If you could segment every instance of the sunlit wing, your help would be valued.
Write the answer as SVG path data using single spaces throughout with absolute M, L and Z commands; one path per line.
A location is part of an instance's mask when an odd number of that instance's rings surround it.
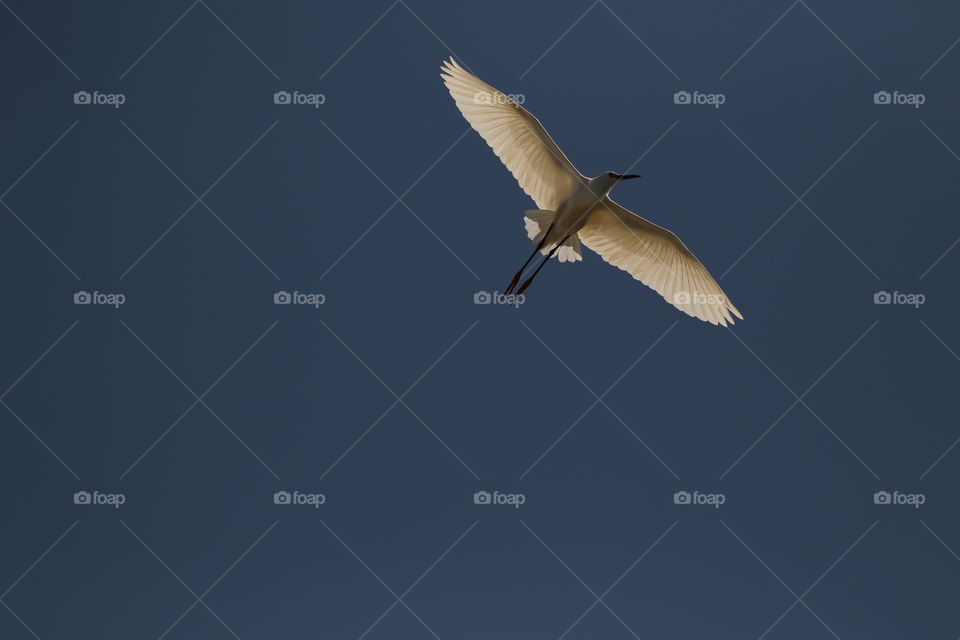
M 458 108 L 473 128 L 479 133 L 514 176 L 526 194 L 534 200 L 538 208 L 555 211 L 571 192 L 576 181 L 582 177 L 532 114 L 501 92 L 470 74 L 452 59 L 443 63 L 441 75 Z
M 670 303 L 687 314 L 708 322 L 724 326 L 735 323 L 732 315 L 743 320 L 742 315 L 730 301 L 708 271 L 673 233 L 650 222 L 607 199 L 591 213 L 586 224 L 579 232 L 580 239 L 586 246 L 600 255 L 604 261 L 625 271 L 659 293 Z

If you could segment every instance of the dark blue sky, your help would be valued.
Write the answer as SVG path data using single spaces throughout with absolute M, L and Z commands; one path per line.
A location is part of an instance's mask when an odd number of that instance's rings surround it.
M 362 3 L 40 3 L 6 0 L 0 10 L 4 92 L 0 165 L 0 273 L 5 304 L 0 393 L 0 466 L 5 499 L 0 560 L 0 638 L 114 638 L 537 638 L 956 638 L 960 633 L 960 519 L 957 515 L 960 354 L 955 280 L 960 259 L 960 125 L 957 121 L 960 15 L 953 3 L 846 2 L 491 2 L 467 5 L 413 0 Z M 450 54 L 505 93 L 520 95 L 582 172 L 632 171 L 645 177 L 616 188 L 617 202 L 676 232 L 716 277 L 746 318 L 730 331 L 693 320 L 587 250 L 582 264 L 549 264 L 520 307 L 474 304 L 475 293 L 501 290 L 529 251 L 521 211 L 534 206 L 456 109 L 439 78 L 439 64 Z M 720 107 L 674 102 L 680 92 L 724 97 Z M 478 493 L 523 504 L 474 504 Z M 277 292 L 298 293 L 295 304 L 274 304 Z

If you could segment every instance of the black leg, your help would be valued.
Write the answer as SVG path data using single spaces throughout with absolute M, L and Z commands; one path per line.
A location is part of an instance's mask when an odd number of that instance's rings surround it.
M 543 267 L 557 252 L 564 242 L 566 242 L 569 236 L 567 236 L 551 250 L 549 254 L 540 264 L 530 277 L 522 285 L 517 292 L 517 295 L 522 294 L 531 284 L 533 280 Z
M 546 232 L 531 254 L 523 265 L 514 276 L 504 293 L 509 295 L 519 281 L 522 274 L 532 260 L 539 252 L 543 247 L 546 241 L 547 236 L 552 229 L 554 223 L 551 223 Z

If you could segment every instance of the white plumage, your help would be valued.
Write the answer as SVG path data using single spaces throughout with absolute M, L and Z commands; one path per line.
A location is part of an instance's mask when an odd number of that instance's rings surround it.
M 441 77 L 462 114 L 512 173 L 525 193 L 533 199 L 539 209 L 526 211 L 525 228 L 541 253 L 557 257 L 560 262 L 581 260 L 581 243 L 600 255 L 604 261 L 625 271 L 659 293 L 670 303 L 687 314 L 716 325 L 726 326 L 742 316 L 707 270 L 675 235 L 616 204 L 608 196 L 610 189 L 620 181 L 632 177 L 606 172 L 594 178 L 586 178 L 570 162 L 534 116 L 503 93 L 472 75 L 452 59 L 443 63 Z M 519 271 L 508 291 L 512 290 L 520 276 Z M 523 291 L 530 283 L 532 277 L 518 290 Z

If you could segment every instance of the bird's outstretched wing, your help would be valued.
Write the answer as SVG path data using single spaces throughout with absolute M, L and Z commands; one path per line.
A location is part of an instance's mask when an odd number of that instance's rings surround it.
M 675 234 L 646 220 L 615 203 L 607 197 L 592 211 L 585 225 L 579 232 L 580 239 L 586 246 L 600 255 L 604 261 L 625 271 L 659 293 L 670 303 L 687 314 L 716 325 L 726 326 L 734 323 L 731 313 L 739 319 L 744 319 L 707 270 L 687 248 Z
M 480 134 L 518 181 L 523 191 L 534 200 L 538 208 L 555 211 L 572 190 L 573 184 L 582 177 L 532 114 L 501 92 L 472 75 L 452 59 L 443 63 L 441 77 L 461 112 L 473 128 Z

